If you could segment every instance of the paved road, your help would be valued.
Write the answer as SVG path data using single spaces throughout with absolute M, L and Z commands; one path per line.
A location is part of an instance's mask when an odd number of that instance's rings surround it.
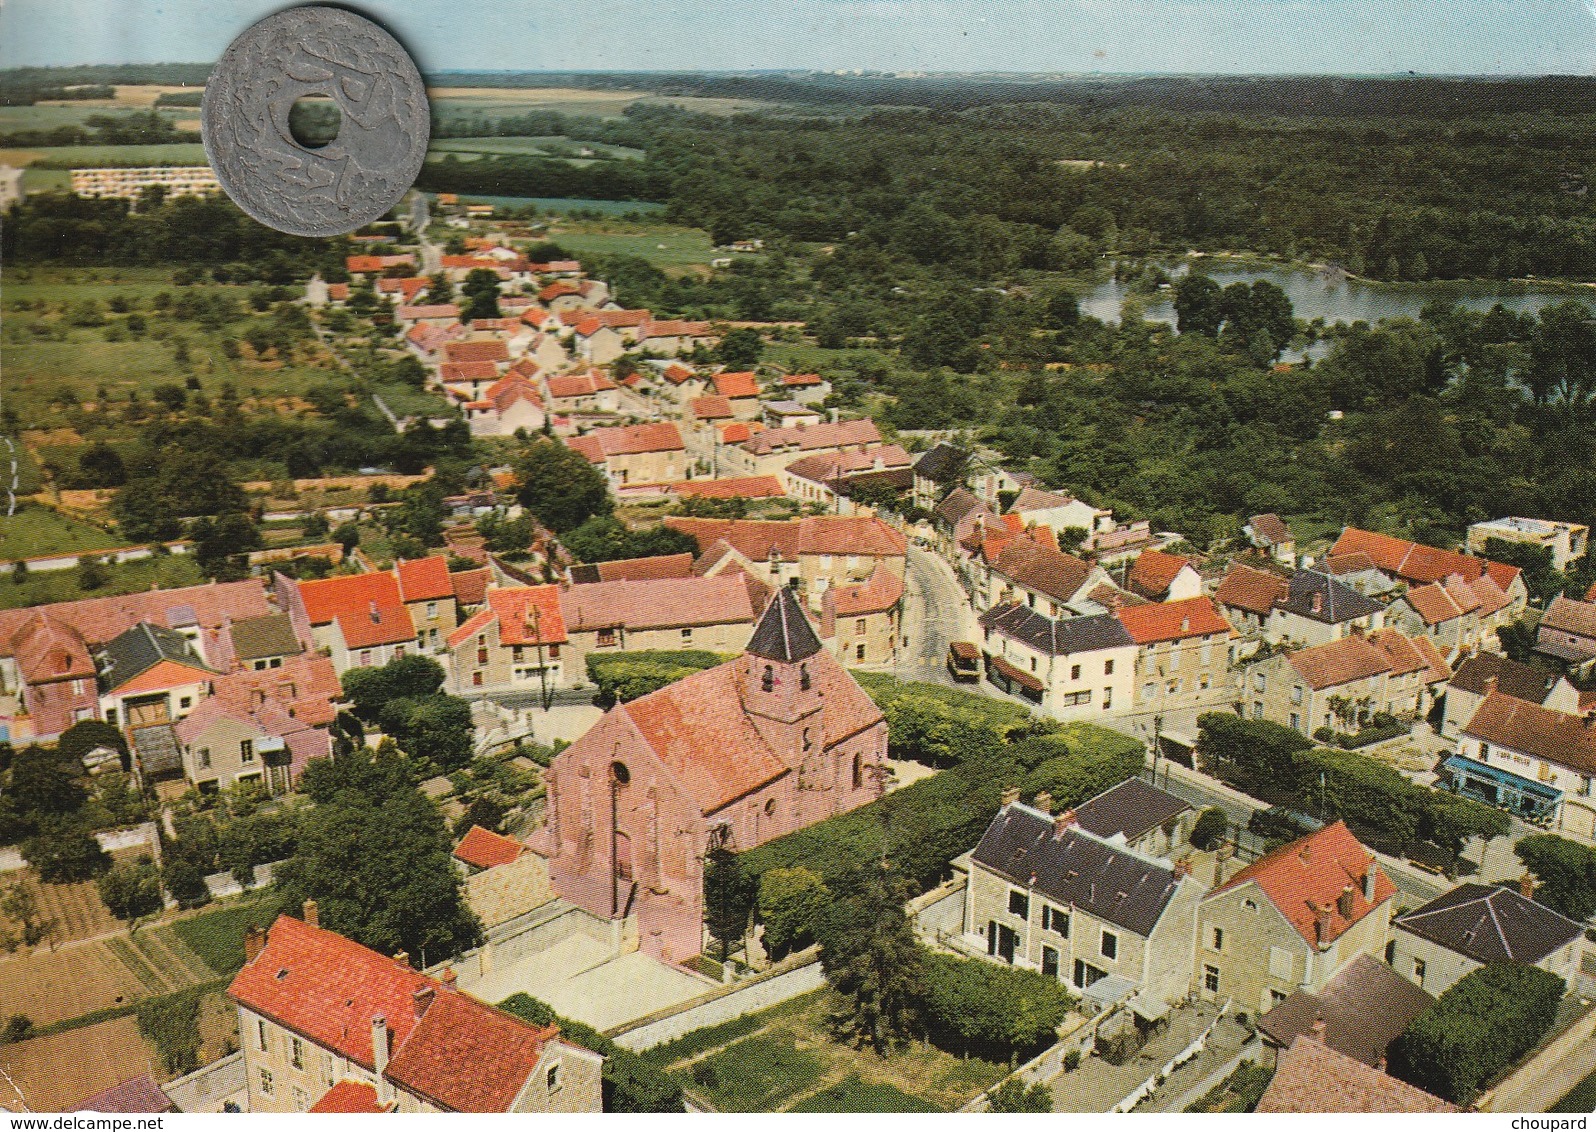
M 930 551 L 911 545 L 907 557 L 904 633 L 908 644 L 900 650 L 900 660 L 896 674 L 903 678 L 952 685 L 945 666 L 947 647 L 952 640 L 977 640 L 978 627 L 966 596 L 946 561 Z

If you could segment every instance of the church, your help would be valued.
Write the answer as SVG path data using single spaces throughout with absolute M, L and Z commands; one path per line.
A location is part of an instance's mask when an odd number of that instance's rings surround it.
M 703 941 L 703 870 L 706 853 L 720 844 L 741 852 L 877 798 L 887 757 L 887 727 L 881 710 L 823 645 L 792 591 L 782 587 L 766 607 L 743 655 L 611 709 L 591 730 L 555 758 L 547 775 L 547 825 L 532 845 L 549 858 L 551 879 L 559 895 L 621 926 L 635 913 L 638 948 L 669 963 L 699 955 Z

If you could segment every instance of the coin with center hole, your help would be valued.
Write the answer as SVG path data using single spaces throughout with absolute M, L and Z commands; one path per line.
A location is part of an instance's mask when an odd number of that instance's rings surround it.
M 421 75 L 401 44 L 375 23 L 342 9 L 313 5 L 283 10 L 251 26 L 230 44 L 209 79 L 202 99 L 201 122 L 205 152 L 224 190 L 241 209 L 264 224 L 297 236 L 330 236 L 348 233 L 383 216 L 399 202 L 422 168 L 430 132 L 428 103 Z M 316 98 L 338 110 L 337 134 L 321 146 L 296 139 L 289 119 L 296 102 Z

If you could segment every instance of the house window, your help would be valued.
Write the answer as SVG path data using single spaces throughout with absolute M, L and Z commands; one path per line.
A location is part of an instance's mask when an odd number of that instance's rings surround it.
M 857 753 L 853 756 L 851 781 L 853 789 L 858 789 L 862 786 L 863 779 L 862 756 Z
M 1111 960 L 1117 958 L 1117 948 L 1118 942 L 1117 937 L 1114 933 L 1103 930 L 1100 942 L 1100 954 L 1105 958 Z
M 1027 892 L 1011 889 L 1008 898 L 1008 910 L 1010 914 L 1024 918 L 1028 918 L 1029 908 L 1029 898 Z
M 1223 951 L 1224 932 L 1222 928 L 1215 927 L 1211 929 L 1211 949 L 1215 951 Z
M 688 627 L 681 630 L 681 639 L 684 644 L 691 643 L 693 633 L 692 628 Z
M 484 685 L 484 673 L 479 670 L 472 672 L 472 685 L 479 687 Z
M 1256 691 L 1263 692 L 1266 690 L 1266 675 L 1262 672 L 1254 673 L 1254 686 Z
M 1110 710 L 1112 705 L 1112 687 L 1103 688 L 1102 705 L 1103 710 Z
M 248 763 L 253 762 L 255 758 L 254 744 L 252 740 L 240 740 L 239 749 L 241 762 Z
M 297 1037 L 291 1038 L 290 1060 L 293 1067 L 297 1069 L 304 1069 L 304 1048 L 303 1041 Z
M 1081 679 L 1081 665 L 1076 664 L 1071 666 L 1071 671 L 1070 678 L 1072 681 Z
M 1259 911 L 1259 906 L 1256 901 L 1249 898 L 1242 901 L 1242 906 L 1244 910 L 1255 914 Z
M 1271 988 L 1268 992 L 1270 1008 L 1277 1006 L 1284 1002 L 1289 997 L 1286 993 L 1282 991 Z
M 1302 685 L 1293 685 L 1291 695 L 1291 703 L 1298 705 L 1303 704 L 1304 690 Z
M 1220 984 L 1220 973 L 1218 967 L 1210 964 L 1205 964 L 1203 970 L 1204 989 L 1210 993 L 1218 993 Z
M 856 661 L 862 662 L 865 660 L 866 646 L 861 643 L 856 646 L 855 655 L 856 653 Z
M 179 698 L 179 711 L 186 711 L 190 709 L 192 705 L 192 698 L 187 696 Z
M 117 721 L 117 710 L 113 708 L 107 710 L 105 714 L 105 721 L 112 725 L 116 725 Z
M 617 636 L 614 629 L 599 629 L 596 635 L 596 647 L 602 648 L 609 647 L 614 647 L 617 643 Z
M 1044 904 L 1042 916 L 1042 927 L 1044 931 L 1051 931 L 1065 938 L 1069 938 L 1070 913 Z
M 308 1094 L 302 1087 L 295 1086 L 292 1091 L 295 1110 L 302 1112 L 307 1111 L 310 1105 Z
M 1145 701 L 1150 701 L 1156 698 L 1157 686 L 1155 682 L 1151 681 L 1144 684 L 1143 691 L 1143 697 Z
M 438 616 L 438 602 L 428 602 L 426 608 L 426 618 L 430 620 L 435 620 Z
M 478 647 L 477 654 L 476 664 L 483 665 L 487 664 L 489 659 L 488 654 L 489 650 L 485 647 Z
M 559 660 L 560 648 L 559 644 L 552 644 L 547 647 L 547 655 L 552 660 Z
M 558 1092 L 562 1084 L 560 1072 L 560 1062 L 550 1065 L 546 1071 L 545 1080 L 547 1092 L 551 1094 Z
M 363 667 L 370 667 L 372 664 L 372 654 L 370 650 L 362 650 L 359 655 L 359 664 Z
M 1030 668 L 1032 672 L 1037 671 L 1038 663 L 1037 657 L 1030 657 Z
M 330 1086 L 336 1083 L 335 1068 L 334 1060 L 332 1054 L 323 1054 L 323 1074 L 326 1084 Z
M 259 1071 L 259 1091 L 264 1095 L 271 1095 L 273 1092 L 273 1077 L 271 1072 L 262 1067 Z
M 399 658 L 405 656 L 405 646 L 402 644 L 397 644 L 394 649 L 394 657 Z
M 812 741 L 811 730 L 806 727 L 801 731 L 801 744 L 802 750 L 806 752 L 810 750 L 812 746 Z
M 1114 660 L 1109 659 L 1104 662 L 1104 676 L 1112 675 L 1114 671 Z
M 1422 988 L 1426 971 L 1426 964 L 1422 959 L 1414 958 L 1412 962 L 1413 972 L 1413 981 Z
M 863 618 L 858 618 L 855 623 L 855 636 L 862 636 L 866 635 L 867 629 L 867 621 Z
M 1253 718 L 1261 721 L 1264 717 L 1264 705 L 1262 701 L 1255 701 L 1253 707 Z
M 1296 730 L 1301 730 L 1300 716 L 1296 712 L 1290 713 L 1289 722 L 1291 729 Z
M 197 750 L 196 757 L 198 769 L 209 769 L 212 764 L 210 747 L 202 747 Z
M 267 1023 L 262 1019 L 257 1019 L 256 1034 L 258 1051 L 266 1052 L 268 1047 Z

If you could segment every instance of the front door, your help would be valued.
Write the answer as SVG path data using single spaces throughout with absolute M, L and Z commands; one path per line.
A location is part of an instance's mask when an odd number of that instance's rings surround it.
M 127 726 L 136 727 L 164 724 L 170 722 L 167 697 L 163 695 L 138 701 L 129 700 L 125 702 Z
M 994 921 L 989 921 L 988 934 L 989 954 L 996 956 L 1011 964 L 1013 963 L 1018 936 L 1013 930 Z
M 1041 957 L 1041 971 L 1044 976 L 1054 979 L 1058 979 L 1059 969 L 1059 954 L 1057 950 L 1048 946 L 1043 946 Z
M 1089 963 L 1076 959 L 1074 966 L 1074 981 L 1076 986 L 1081 989 L 1085 989 L 1106 976 L 1106 972 Z

